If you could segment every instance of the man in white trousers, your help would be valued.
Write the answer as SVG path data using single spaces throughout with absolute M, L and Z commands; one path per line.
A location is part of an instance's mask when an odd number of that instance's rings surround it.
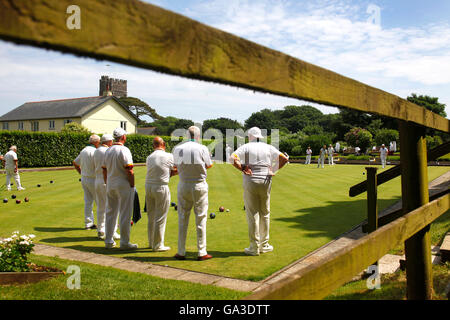
M 330 165 L 334 165 L 333 156 L 335 150 L 334 149 L 332 145 L 333 144 L 330 144 L 327 151 L 328 157 L 329 166 Z
M 388 150 L 383 143 L 380 148 L 380 156 L 382 167 L 383 168 L 385 168 L 386 164 L 387 154 L 388 154 Z
M 81 182 L 84 193 L 84 204 L 85 228 L 86 230 L 93 229 L 97 229 L 97 227 L 94 223 L 94 218 L 93 209 L 95 197 L 95 174 L 94 153 L 96 149 L 100 144 L 100 137 L 97 135 L 91 135 L 89 139 L 89 145 L 84 148 L 73 162 L 73 164 L 78 173 L 81 174 Z
M 13 145 L 9 149 L 9 150 L 4 156 L 2 160 L 5 168 L 6 176 L 6 188 L 9 192 L 11 189 L 11 178 L 13 178 L 15 182 L 17 190 L 26 190 L 21 185 L 19 172 L 18 170 L 18 166 L 17 147 Z
M 165 142 L 161 137 L 155 137 L 153 141 L 153 146 L 154 150 L 146 159 L 147 172 L 145 185 L 147 210 L 148 214 L 148 235 L 149 247 L 158 252 L 171 250 L 169 246 L 165 246 L 164 241 L 167 217 L 170 205 L 171 196 L 168 184 L 170 177 L 178 173 L 174 167 L 174 159 L 172 154 L 165 152 L 166 147 Z
M 320 150 L 319 153 L 318 164 L 317 168 L 322 167 L 320 168 L 324 168 L 324 165 L 325 157 L 327 153 L 327 148 L 325 144 Z
M 308 145 L 308 147 L 306 151 L 306 159 L 305 164 L 309 165 L 310 163 L 311 165 L 311 159 L 312 151 L 310 147 Z
M 105 221 L 105 247 L 109 249 L 115 247 L 115 243 L 113 237 L 118 217 L 119 217 L 120 239 L 120 249 L 126 250 L 137 249 L 138 245 L 130 243 L 130 233 L 135 191 L 135 179 L 133 169 L 133 159 L 130 151 L 125 145 L 127 137 L 127 132 L 121 128 L 116 128 L 113 133 L 114 141 L 113 145 L 106 150 L 103 165 L 103 174 L 106 185 L 107 201 Z
M 113 145 L 113 136 L 110 134 L 104 134 L 101 138 L 101 145 L 95 150 L 94 155 L 95 175 L 96 173 L 95 182 L 95 190 L 97 209 L 97 227 L 98 237 L 103 240 L 105 239 L 105 222 L 106 200 L 106 185 L 104 181 L 103 173 L 103 169 L 102 167 L 106 150 Z M 120 239 L 120 235 L 115 232 L 113 238 L 116 240 Z M 117 230 L 117 225 L 116 223 L 115 231 Z
M 250 244 L 249 247 L 244 249 L 245 254 L 255 256 L 264 253 L 273 251 L 273 247 L 269 243 L 270 211 L 270 194 L 272 182 L 272 178 L 278 170 L 282 168 L 288 162 L 288 158 L 274 147 L 258 140 L 263 138 L 261 131 L 258 127 L 254 127 L 248 130 L 249 143 L 245 144 L 237 149 L 232 155 L 232 158 L 234 167 L 243 172 L 243 188 L 244 192 L 243 196 L 248 225 L 248 232 Z
M 207 174 L 206 170 L 212 167 L 212 163 L 209 151 L 207 147 L 199 143 L 201 133 L 199 128 L 195 126 L 191 126 L 188 130 L 188 136 L 190 140 L 176 146 L 173 151 L 175 167 L 177 168 L 180 179 L 177 190 L 179 227 L 178 238 L 178 250 L 175 258 L 179 260 L 185 260 L 186 249 L 185 249 L 188 226 L 191 209 L 193 208 L 196 218 L 197 241 L 198 255 L 197 260 L 201 261 L 213 258 L 207 253 L 206 246 L 206 227 L 208 207 L 208 185 L 206 181 Z

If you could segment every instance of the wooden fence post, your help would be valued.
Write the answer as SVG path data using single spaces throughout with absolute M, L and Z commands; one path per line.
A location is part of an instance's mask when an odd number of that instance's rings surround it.
M 374 231 L 378 228 L 378 217 L 377 194 L 377 174 L 376 176 L 377 168 L 375 167 L 366 167 L 367 175 L 367 207 L 368 219 L 367 232 L 370 233 Z
M 405 214 L 429 202 L 427 164 L 427 154 L 425 134 L 425 128 L 413 124 L 409 122 L 399 121 L 400 137 L 402 182 L 402 201 L 403 213 Z M 431 256 L 430 225 L 428 225 L 411 237 L 405 241 L 406 268 L 407 282 L 407 298 L 411 300 L 429 300 L 432 296 L 432 279 Z

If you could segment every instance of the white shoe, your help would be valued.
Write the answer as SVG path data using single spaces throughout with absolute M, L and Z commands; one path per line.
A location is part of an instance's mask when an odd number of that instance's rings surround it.
M 115 247 L 116 245 L 116 243 L 114 242 L 112 243 L 106 243 L 105 246 L 106 249 L 110 249 Z
M 7 191 L 11 191 L 11 188 L 9 187 L 7 187 Z
M 102 240 L 106 239 L 105 238 L 105 233 L 103 232 L 98 232 L 98 238 Z
M 268 244 L 264 245 L 264 246 L 260 248 L 260 253 L 265 253 L 273 251 L 273 246 L 269 245 L 271 244 Z
M 25 190 L 25 188 L 23 187 L 18 187 L 17 189 L 18 191 Z
M 120 247 L 121 250 L 128 250 L 137 249 L 138 247 L 138 245 L 136 244 L 129 243 L 124 245 L 121 244 Z
M 113 236 L 114 241 L 115 240 L 119 240 L 120 238 L 120 233 L 119 235 L 116 231 Z
M 245 254 L 253 256 L 258 256 L 259 254 L 259 252 L 251 250 L 249 249 L 251 248 L 245 248 L 244 250 Z
M 152 251 L 156 252 L 160 252 L 169 251 L 171 248 L 167 246 L 163 246 L 161 247 Z

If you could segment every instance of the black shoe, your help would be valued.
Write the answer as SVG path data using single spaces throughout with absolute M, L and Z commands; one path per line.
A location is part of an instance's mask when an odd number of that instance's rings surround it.
M 177 253 L 174 257 L 175 259 L 180 260 L 186 260 L 186 257 L 184 256 L 182 256 Z

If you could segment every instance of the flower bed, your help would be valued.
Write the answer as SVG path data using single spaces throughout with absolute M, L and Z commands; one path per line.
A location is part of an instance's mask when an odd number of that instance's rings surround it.
M 33 241 L 34 235 L 19 235 L 19 231 L 14 231 L 10 238 L 0 239 L 0 285 L 11 284 L 37 282 L 57 275 L 64 274 L 64 272 L 54 268 L 43 266 L 38 266 L 28 261 L 28 254 L 32 252 L 34 246 Z

